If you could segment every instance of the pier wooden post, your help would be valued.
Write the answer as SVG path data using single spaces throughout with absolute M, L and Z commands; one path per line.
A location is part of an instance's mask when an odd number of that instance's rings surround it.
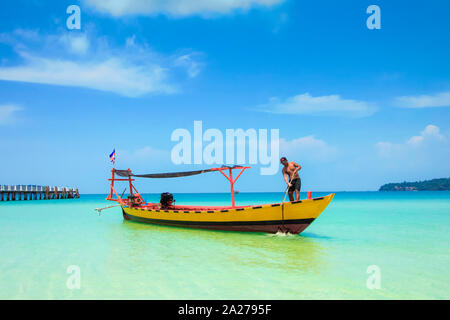
M 52 191 L 49 186 L 38 186 L 34 185 L 30 186 L 16 186 L 0 186 L 0 201 L 18 201 L 52 199 L 63 199 L 80 198 L 78 189 L 69 188 L 63 187 L 61 188 L 55 187 Z

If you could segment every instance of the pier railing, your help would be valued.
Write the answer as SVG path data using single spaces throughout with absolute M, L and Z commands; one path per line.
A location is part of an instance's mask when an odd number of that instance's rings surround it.
M 26 185 L 0 185 L 0 201 L 9 201 L 32 200 L 38 200 L 61 199 L 67 199 L 78 198 L 80 197 L 79 193 L 78 188 L 62 187 L 52 186 Z

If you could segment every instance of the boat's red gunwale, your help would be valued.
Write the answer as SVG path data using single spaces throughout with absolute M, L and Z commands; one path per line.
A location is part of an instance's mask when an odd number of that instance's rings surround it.
M 273 207 L 280 206 L 284 203 L 276 203 L 250 206 L 252 205 L 234 207 L 228 206 L 190 206 L 174 205 L 167 209 L 158 209 L 159 203 L 148 203 L 144 205 L 132 208 L 138 209 L 142 211 L 156 212 L 177 213 L 205 213 L 227 212 L 231 210 L 242 211 L 246 209 L 260 209 L 264 207 Z M 326 197 L 311 198 L 310 200 L 315 201 L 322 200 Z M 301 203 L 305 200 L 297 200 L 299 201 L 288 202 L 286 203 L 297 204 Z M 128 202 L 124 207 L 129 207 Z

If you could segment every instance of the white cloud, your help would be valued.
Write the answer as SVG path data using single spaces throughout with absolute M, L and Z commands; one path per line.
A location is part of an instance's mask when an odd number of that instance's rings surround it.
M 440 128 L 434 125 L 429 124 L 431 125 L 427 125 L 420 135 L 410 137 L 405 143 L 398 144 L 389 142 L 378 142 L 375 146 L 378 151 L 379 155 L 386 158 L 393 157 L 401 158 L 402 157 L 413 157 L 418 155 L 414 153 L 417 152 L 423 153 L 432 149 L 442 148 L 446 143 L 447 139 L 444 135 L 440 133 Z
M 433 95 L 429 95 L 407 96 L 397 97 L 395 100 L 395 104 L 400 107 L 411 108 L 417 108 L 440 107 L 450 107 L 450 92 L 443 92 Z
M 445 137 L 440 133 L 440 128 L 434 125 L 428 125 L 421 133 L 421 135 L 411 137 L 407 142 L 408 144 L 416 146 L 428 141 L 432 140 L 445 141 Z
M 156 53 L 146 45 L 138 45 L 134 36 L 127 39 L 123 47 L 111 47 L 108 43 L 106 38 L 96 38 L 86 33 L 82 34 L 72 35 L 65 33 L 58 35 L 39 35 L 38 33 L 21 30 L 8 34 L 0 34 L 0 40 L 12 46 L 22 59 L 20 65 L 6 66 L 0 66 L 0 80 L 15 81 L 55 85 L 81 87 L 110 92 L 129 97 L 136 97 L 151 93 L 161 93 L 168 94 L 177 92 L 177 87 L 169 80 L 171 72 L 180 67 L 186 70 L 189 77 L 197 76 L 200 71 L 200 63 L 189 53 L 182 56 L 164 56 Z
M 83 55 L 87 53 L 90 46 L 90 42 L 85 34 L 77 36 L 67 35 L 65 35 L 61 36 L 60 40 L 65 44 L 72 53 L 77 54 Z
M 17 29 L 13 31 L 14 35 L 31 40 L 36 40 L 39 38 L 39 34 L 38 30 L 22 29 Z
M 9 104 L 7 105 L 0 105 L 0 125 L 10 124 L 14 122 L 15 120 L 15 116 L 16 112 L 21 110 L 22 108 L 18 106 Z
M 78 87 L 82 87 L 104 91 L 112 92 L 129 97 L 135 97 L 154 92 L 158 93 L 162 92 L 169 93 L 175 90 L 164 82 L 165 74 L 165 70 L 157 66 L 152 68 L 134 65 L 127 62 L 120 58 L 109 58 L 103 61 L 80 61 L 60 60 L 43 58 L 26 54 L 21 54 L 25 60 L 25 64 L 21 66 L 13 67 L 0 68 L 0 79 L 5 80 Z
M 332 160 L 337 154 L 337 148 L 329 145 L 324 141 L 316 138 L 312 135 L 294 139 L 289 141 L 281 137 L 279 141 L 280 145 L 280 154 L 284 155 L 288 158 L 300 158 L 309 160 L 320 161 L 326 162 Z
M 446 136 L 443 135 L 438 127 L 434 125 L 428 125 L 419 135 L 413 136 L 400 143 L 390 142 L 378 142 L 375 147 L 379 157 L 375 157 L 373 162 L 366 165 L 372 172 L 377 172 L 379 177 L 384 176 L 384 182 L 380 180 L 380 184 L 393 181 L 429 179 L 429 178 L 446 177 L 450 171 L 450 162 L 447 160 L 450 156 L 450 145 Z
M 186 54 L 179 57 L 175 60 L 174 65 L 177 66 L 185 68 L 189 77 L 192 78 L 196 77 L 200 72 L 202 67 L 202 63 L 200 63 L 193 58 L 194 54 L 196 53 L 192 53 L 190 54 Z
M 116 17 L 128 15 L 144 15 L 167 14 L 173 16 L 180 17 L 193 15 L 208 16 L 216 14 L 226 14 L 236 10 L 247 10 L 253 7 L 261 6 L 268 7 L 278 4 L 285 0 L 112 0 L 108 1 L 100 0 L 84 0 L 84 3 L 100 12 L 107 13 Z
M 271 113 L 282 114 L 312 115 L 331 116 L 359 117 L 363 117 L 371 115 L 376 111 L 376 107 L 373 105 L 363 101 L 343 99 L 338 95 L 334 95 L 313 97 L 308 93 L 292 96 L 283 101 L 277 98 L 271 98 L 267 104 L 259 106 L 259 110 Z

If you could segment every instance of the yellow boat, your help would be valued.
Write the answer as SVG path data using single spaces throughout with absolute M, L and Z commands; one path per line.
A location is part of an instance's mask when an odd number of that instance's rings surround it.
M 299 234 L 311 224 L 323 211 L 333 199 L 334 193 L 321 197 L 284 203 L 280 203 L 246 206 L 236 206 L 234 200 L 234 184 L 244 170 L 250 167 L 233 166 L 186 172 L 135 175 L 129 170 L 120 170 L 112 169 L 111 190 L 107 200 L 119 202 L 122 208 L 124 219 L 139 222 L 162 225 L 219 230 L 274 233 L 279 232 L 289 232 L 293 234 Z M 212 171 L 219 171 L 230 181 L 232 206 L 193 206 L 173 205 L 172 202 L 166 203 L 146 203 L 134 186 L 132 177 L 157 178 L 164 178 L 179 177 L 203 173 Z M 114 188 L 114 181 L 128 181 L 130 190 L 130 196 L 126 198 L 119 196 Z M 234 180 L 231 172 L 236 169 L 242 169 Z M 229 177 L 223 172 L 229 170 Z M 124 178 L 115 178 L 116 174 Z

